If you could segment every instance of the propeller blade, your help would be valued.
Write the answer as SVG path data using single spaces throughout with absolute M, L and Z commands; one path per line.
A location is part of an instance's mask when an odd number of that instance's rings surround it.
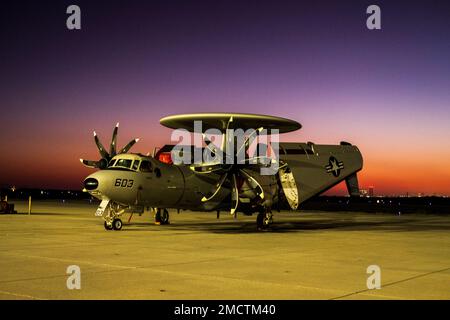
M 87 167 L 94 168 L 99 168 L 100 166 L 100 161 L 88 160 L 80 159 L 80 162 Z
M 284 166 L 285 168 L 288 164 L 289 163 L 281 162 L 280 162 L 278 167 L 279 171 L 280 169 L 284 169 Z
M 223 161 L 223 154 L 222 150 L 218 149 L 211 140 L 208 139 L 205 134 L 202 134 L 204 142 L 205 142 L 206 146 L 210 152 L 219 157 L 218 161 L 219 160 L 221 163 L 225 163 Z
M 114 157 L 117 153 L 116 147 L 117 141 L 117 135 L 118 131 L 119 123 L 117 123 L 114 129 L 110 146 L 110 153 L 111 157 Z
M 262 199 L 265 197 L 263 188 L 261 186 L 258 181 L 244 170 L 242 169 L 239 170 L 239 171 L 247 180 L 250 185 L 258 196 Z
M 139 138 L 138 138 L 131 140 L 126 146 L 122 148 L 118 154 L 126 153 L 130 150 L 133 145 L 139 141 Z
M 94 132 L 94 139 L 100 154 L 102 158 L 104 158 L 109 159 L 110 157 L 108 153 L 105 149 L 101 142 L 100 141 L 95 131 Z
M 233 181 L 231 200 L 232 200 L 231 205 L 231 209 L 230 214 L 233 215 L 235 214 L 239 203 L 239 193 L 235 174 L 233 174 L 232 177 L 232 183 Z
M 231 116 L 227 124 L 227 128 L 226 129 L 228 130 L 230 126 L 230 125 L 233 121 L 233 117 Z
M 231 116 L 228 121 L 227 124 L 225 131 L 222 135 L 222 141 L 221 150 L 227 154 L 227 146 L 229 142 L 228 139 L 229 139 L 228 132 L 229 128 L 233 121 L 233 117 Z
M 206 202 L 211 200 L 211 199 L 215 197 L 222 187 L 222 186 L 226 179 L 228 175 L 227 173 L 225 174 L 223 174 L 221 178 L 217 184 L 216 185 L 216 189 L 214 193 L 211 196 L 207 197 L 204 196 L 201 200 L 202 202 Z
M 219 171 L 224 169 L 222 164 L 220 163 L 204 163 L 202 164 L 192 165 L 191 164 L 190 169 L 196 173 L 207 174 L 213 172 Z
M 278 161 L 272 158 L 265 156 L 255 156 L 257 157 L 252 157 L 247 159 L 246 164 L 256 164 L 269 165 L 272 163 L 277 163 Z
M 244 143 L 240 148 L 237 153 L 239 153 L 244 147 L 246 151 L 248 149 L 250 144 L 250 140 L 255 134 L 260 133 L 263 129 L 263 127 L 259 127 L 261 128 L 258 128 L 254 131 L 250 133 L 251 134 L 247 136 Z

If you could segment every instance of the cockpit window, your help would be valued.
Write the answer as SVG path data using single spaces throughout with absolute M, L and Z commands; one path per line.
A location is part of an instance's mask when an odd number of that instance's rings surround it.
M 130 159 L 118 159 L 115 165 L 115 167 L 119 167 L 130 168 L 132 163 L 132 160 Z
M 133 163 L 132 168 L 133 170 L 137 170 L 139 166 L 140 160 L 135 160 Z
M 116 159 L 114 159 L 110 161 L 108 167 L 110 167 L 114 166 L 114 164 L 116 161 Z
M 140 171 L 143 172 L 152 172 L 152 166 L 150 161 L 144 160 L 141 163 L 140 167 Z

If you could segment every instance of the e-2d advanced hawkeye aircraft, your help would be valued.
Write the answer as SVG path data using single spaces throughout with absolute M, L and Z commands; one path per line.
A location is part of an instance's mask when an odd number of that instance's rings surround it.
M 114 130 L 109 153 L 103 146 L 94 131 L 95 142 L 102 158 L 97 161 L 79 159 L 86 166 L 99 169 L 84 180 L 84 191 L 101 200 L 95 215 L 103 217 L 106 230 L 121 230 L 122 224 L 121 215 L 125 213 L 143 213 L 145 207 L 154 209 L 156 224 L 169 224 L 169 209 L 217 212 L 217 218 L 221 211 L 228 211 L 235 216 L 238 212 L 247 215 L 257 214 L 257 227 L 259 231 L 272 225 L 272 208 L 287 205 L 293 210 L 297 210 L 299 205 L 314 196 L 324 192 L 344 180 L 350 196 L 359 196 L 357 172 L 361 170 L 363 162 L 361 153 L 357 147 L 343 140 L 339 145 L 320 145 L 309 142 L 277 142 L 278 153 L 274 158 L 267 155 L 273 148 L 273 141 L 270 146 L 258 142 L 265 129 L 286 133 L 300 129 L 301 125 L 295 121 L 274 116 L 233 113 L 195 113 L 169 116 L 161 119 L 160 123 L 169 128 L 183 130 L 189 133 L 196 132 L 196 124 L 200 120 L 203 140 L 201 147 L 193 145 L 165 145 L 151 156 L 127 152 L 139 139 L 134 139 L 118 152 L 116 147 L 118 124 Z M 242 146 L 231 149 L 228 142 L 236 142 L 236 137 L 231 133 L 239 129 L 245 132 Z M 222 134 L 221 147 L 217 146 L 205 133 L 211 129 L 217 130 Z M 201 155 L 208 153 L 210 157 L 202 157 L 200 162 L 192 157 L 198 151 Z M 256 141 L 257 155 L 250 156 L 251 145 Z M 276 170 L 263 173 L 263 169 L 269 167 Z M 191 161 L 176 161 L 180 156 Z M 238 156 L 244 154 L 243 160 L 237 160 Z

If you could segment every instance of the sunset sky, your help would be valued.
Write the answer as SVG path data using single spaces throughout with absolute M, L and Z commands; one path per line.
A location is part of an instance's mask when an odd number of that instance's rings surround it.
M 316 143 L 337 144 L 343 139 L 359 146 L 364 158 L 364 167 L 359 177 L 361 187 L 374 186 L 376 194 L 432 193 L 450 195 L 450 7 L 447 1 L 385 1 L 313 1 L 309 4 L 301 1 L 149 1 L 36 1 L 2 4 L 0 19 L 1 46 L 0 55 L 0 186 L 81 189 L 82 180 L 93 170 L 81 166 L 78 158 L 99 159 L 92 135 L 94 128 L 105 145 L 109 143 L 114 125 L 120 121 L 119 142 L 120 147 L 135 137 L 142 138 L 131 151 L 146 153 L 169 142 L 171 130 L 159 125 L 159 119 L 170 114 L 200 112 L 240 112 L 269 114 L 293 119 L 304 125 L 300 131 L 280 136 L 282 141 L 312 141 Z M 66 7 L 75 3 L 81 7 L 81 30 L 66 29 Z M 368 30 L 366 9 L 372 3 L 381 7 L 382 30 Z M 332 191 L 339 194 L 343 189 L 339 186 Z

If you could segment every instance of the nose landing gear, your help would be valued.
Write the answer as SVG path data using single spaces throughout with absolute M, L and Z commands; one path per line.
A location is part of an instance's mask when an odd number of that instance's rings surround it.
M 106 230 L 114 230 L 118 231 L 122 229 L 123 224 L 121 219 L 117 218 L 115 219 L 114 219 L 112 223 L 108 223 L 107 221 L 104 222 L 104 226 Z
M 104 228 L 107 230 L 114 230 L 118 231 L 122 229 L 123 223 L 121 219 L 118 217 L 121 215 L 125 212 L 125 208 L 122 206 L 116 203 L 112 202 L 110 202 L 106 210 L 105 209 L 106 213 L 103 217 L 104 221 L 105 220 L 104 224 Z

